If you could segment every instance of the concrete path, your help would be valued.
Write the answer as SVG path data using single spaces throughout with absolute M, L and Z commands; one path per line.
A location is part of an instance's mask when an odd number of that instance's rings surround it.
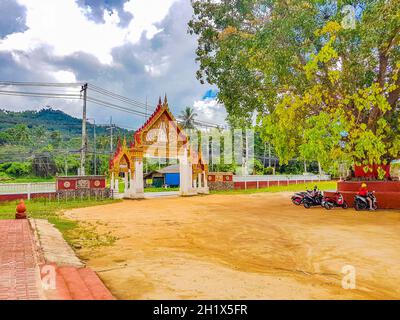
M 168 191 L 164 192 L 149 192 L 145 193 L 145 198 L 154 198 L 171 197 L 178 197 L 180 193 L 178 192 L 180 191 Z
M 41 290 L 40 273 L 38 265 L 37 256 L 35 250 L 33 236 L 28 220 L 0 220 L 0 300 L 36 300 L 44 298 Z
M 60 231 L 54 227 L 54 225 L 43 219 L 32 219 L 32 224 L 36 232 L 37 232 L 40 245 L 46 263 L 52 263 L 58 266 L 63 266 L 84 267 L 84 264 L 80 261 L 66 241 L 64 239 Z

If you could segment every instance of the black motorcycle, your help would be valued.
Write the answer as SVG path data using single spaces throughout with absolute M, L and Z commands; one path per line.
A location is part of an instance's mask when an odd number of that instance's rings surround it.
M 367 210 L 371 209 L 368 201 L 367 198 L 370 198 L 372 201 L 372 206 L 373 210 L 376 210 L 378 208 L 377 204 L 377 200 L 375 195 L 374 192 L 368 192 L 367 196 L 365 197 L 358 195 L 355 196 L 354 203 L 354 207 L 356 211 Z
M 308 209 L 315 206 L 320 206 L 322 205 L 323 197 L 322 193 L 319 191 L 315 191 L 317 192 L 307 194 L 304 196 L 303 203 L 304 208 Z

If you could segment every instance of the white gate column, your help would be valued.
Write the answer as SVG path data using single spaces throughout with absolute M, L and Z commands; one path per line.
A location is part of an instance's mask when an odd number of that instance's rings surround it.
M 128 191 L 128 186 L 129 188 L 128 181 L 128 173 L 126 172 L 124 172 L 124 193 L 127 193 Z
M 188 158 L 188 152 L 187 145 L 185 145 L 184 148 L 183 155 L 179 157 L 180 175 L 180 193 L 183 197 L 184 196 L 195 194 L 195 192 L 192 180 L 192 167 L 190 162 Z
M 130 168 L 129 170 L 128 176 L 129 182 L 129 192 L 131 193 L 135 191 L 134 184 L 134 182 L 132 172 Z
M 209 194 L 209 188 L 208 186 L 207 175 L 205 171 L 203 171 L 202 176 L 204 180 L 203 179 L 204 183 L 203 191 L 205 194 Z
M 114 190 L 114 182 L 115 184 L 114 179 L 114 172 L 111 173 L 111 174 L 110 189 L 113 190 Z
M 115 196 L 118 196 L 119 194 L 119 183 L 118 178 L 115 178 L 114 183 L 114 190 L 113 192 Z
M 135 172 L 134 176 L 135 186 L 135 198 L 144 198 L 144 191 L 143 172 L 143 163 L 142 159 L 136 159 L 135 162 Z

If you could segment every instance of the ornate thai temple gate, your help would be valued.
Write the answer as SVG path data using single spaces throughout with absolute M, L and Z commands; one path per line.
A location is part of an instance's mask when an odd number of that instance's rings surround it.
M 166 96 L 163 104 L 161 98 L 155 111 L 141 128 L 135 132 L 132 142 L 128 145 L 125 137 L 123 142 L 119 141 L 114 156 L 110 161 L 109 167 L 111 187 L 115 196 L 119 197 L 137 199 L 144 198 L 143 161 L 144 157 L 175 159 L 179 161 L 180 175 L 180 195 L 185 196 L 209 193 L 207 182 L 208 169 L 208 165 L 204 163 L 200 152 L 191 147 L 189 139 L 177 122 L 169 109 Z M 124 192 L 119 196 L 119 179 L 123 178 L 124 184 Z

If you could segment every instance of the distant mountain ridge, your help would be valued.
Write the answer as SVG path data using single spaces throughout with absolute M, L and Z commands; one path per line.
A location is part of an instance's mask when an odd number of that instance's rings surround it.
M 59 131 L 62 133 L 70 135 L 81 135 L 82 120 L 69 115 L 62 111 L 50 108 L 44 108 L 38 111 L 34 111 L 30 110 L 26 111 L 12 111 L 0 109 L 0 132 L 17 124 L 24 124 L 31 128 L 37 126 L 43 126 L 46 130 L 53 131 Z M 96 125 L 96 133 L 100 135 L 102 134 L 106 134 L 107 131 L 105 126 Z M 93 125 L 88 123 L 87 129 L 89 133 L 93 131 Z M 118 128 L 118 131 L 124 134 L 128 134 L 129 130 Z

